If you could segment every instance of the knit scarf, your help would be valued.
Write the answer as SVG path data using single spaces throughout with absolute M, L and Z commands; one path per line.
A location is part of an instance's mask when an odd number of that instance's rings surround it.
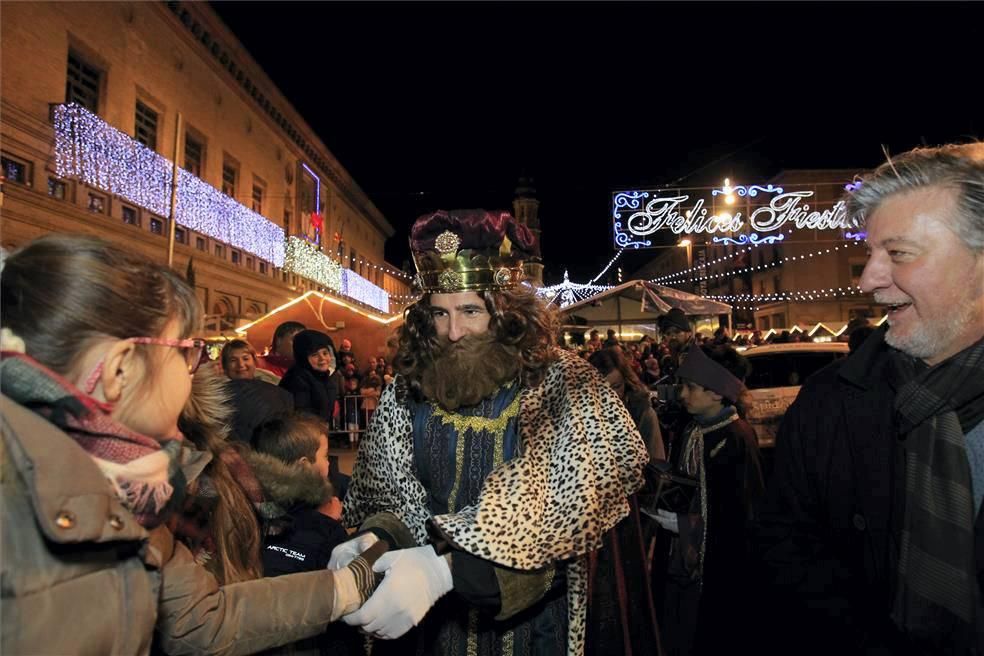
M 897 391 L 894 407 L 905 454 L 905 500 L 898 566 L 898 584 L 892 615 L 894 622 L 913 639 L 925 644 L 933 651 L 966 652 L 975 642 L 975 625 L 978 606 L 974 540 L 974 510 L 970 469 L 964 435 L 984 418 L 984 339 L 941 363 L 930 367 L 900 352 L 894 352 L 890 376 Z
M 179 464 L 182 441 L 181 434 L 163 442 L 130 430 L 111 417 L 112 405 L 98 401 L 80 390 L 61 376 L 24 354 L 4 350 L 0 355 L 0 391 L 17 403 L 41 416 L 62 430 L 87 452 L 112 485 L 120 501 L 143 527 L 150 529 L 162 523 L 168 509 L 185 488 L 185 480 Z

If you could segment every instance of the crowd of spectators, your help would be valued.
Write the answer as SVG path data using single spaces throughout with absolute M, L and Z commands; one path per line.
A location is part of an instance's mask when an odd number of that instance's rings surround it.
M 621 340 L 614 330 L 608 329 L 606 338 L 602 339 L 598 330 L 591 329 L 586 339 L 573 339 L 571 348 L 587 359 L 604 348 L 618 346 L 630 367 L 642 383 L 649 388 L 666 379 L 672 378 L 679 356 L 679 350 L 682 345 L 679 334 L 687 335 L 686 341 L 691 341 L 690 328 L 684 318 L 680 326 L 673 326 L 672 320 L 662 325 L 658 339 L 645 334 L 636 341 Z M 692 344 L 704 347 L 713 347 L 725 345 L 741 350 L 769 344 L 812 343 L 816 338 L 801 330 L 766 331 L 765 337 L 762 330 L 740 331 L 733 334 L 725 327 L 719 327 L 711 334 L 696 333 L 692 335 Z M 834 338 L 838 342 L 849 343 L 852 353 L 876 328 L 865 319 L 852 319 L 842 333 Z
M 323 417 L 334 441 L 356 447 L 362 431 L 366 429 L 383 391 L 394 380 L 393 366 L 382 356 L 369 356 L 362 362 L 350 339 L 342 339 L 336 348 L 330 336 L 319 331 L 309 330 L 300 322 L 288 321 L 278 326 L 264 354 L 260 356 L 248 341 L 237 339 L 224 343 L 217 363 L 226 377 L 233 381 L 261 381 L 272 386 L 278 386 L 293 395 L 295 408 Z M 237 383 L 237 387 L 249 388 L 252 384 Z M 265 397 L 273 394 L 264 388 Z

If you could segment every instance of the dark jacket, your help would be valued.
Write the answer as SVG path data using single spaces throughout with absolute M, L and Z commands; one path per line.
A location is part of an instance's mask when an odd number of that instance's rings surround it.
M 322 348 L 328 348 L 334 356 L 334 348 L 331 338 L 323 333 L 311 330 L 304 330 L 295 335 L 293 344 L 295 364 L 284 375 L 279 385 L 293 394 L 295 410 L 310 413 L 330 421 L 333 415 L 337 391 L 336 383 L 331 379 L 332 372 L 323 372 L 313 369 L 308 361 L 308 356 Z
M 270 455 L 249 451 L 244 455 L 263 488 L 264 496 L 286 511 L 284 521 L 280 522 L 273 534 L 265 536 L 262 554 L 264 576 L 275 576 L 326 568 L 333 548 L 347 539 L 347 533 L 340 523 L 318 511 L 318 507 L 330 500 L 334 493 L 331 484 L 310 467 L 297 463 L 288 465 Z
M 665 447 L 659 425 L 658 419 L 648 392 L 644 390 L 634 390 L 627 387 L 624 402 L 645 443 L 651 460 L 666 460 Z
M 867 339 L 853 355 L 834 363 L 810 377 L 787 412 L 777 436 L 775 472 L 760 517 L 756 539 L 763 566 L 762 575 L 767 584 L 770 624 L 768 635 L 778 641 L 770 651 L 788 653 L 792 644 L 802 653 L 874 654 L 916 654 L 890 621 L 899 546 L 897 536 L 903 510 L 903 469 L 893 408 L 894 390 L 889 382 L 890 347 L 884 343 L 884 327 Z M 984 525 L 979 516 L 976 526 L 978 581 L 982 580 Z
M 696 643 L 697 653 L 721 653 L 749 619 L 745 596 L 750 582 L 748 575 L 749 551 L 747 536 L 751 504 L 757 500 L 763 489 L 758 448 L 754 430 L 744 419 L 739 419 L 704 436 L 704 451 L 707 487 L 707 518 L 702 592 L 699 604 Z
M 234 414 L 232 418 L 230 439 L 250 444 L 255 429 L 263 423 L 277 416 L 289 414 L 294 410 L 294 397 L 288 390 L 259 380 L 238 379 L 228 381 L 226 384 L 232 397 L 231 402 L 234 408 Z
M 336 383 L 327 375 L 321 376 L 307 369 L 296 366 L 289 370 L 281 380 L 280 386 L 292 394 L 294 401 L 295 410 L 309 413 L 320 417 L 329 422 L 333 414 L 337 391 Z

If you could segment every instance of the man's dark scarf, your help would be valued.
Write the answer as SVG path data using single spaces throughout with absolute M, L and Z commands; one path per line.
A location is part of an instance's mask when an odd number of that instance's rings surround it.
M 929 647 L 964 654 L 981 638 L 976 636 L 979 609 L 974 544 L 974 499 L 965 435 L 984 419 L 984 339 L 932 368 L 898 351 L 893 354 L 892 378 L 897 391 L 894 406 L 900 436 L 905 442 L 905 502 L 898 569 L 898 587 L 892 611 L 893 620 L 909 636 Z

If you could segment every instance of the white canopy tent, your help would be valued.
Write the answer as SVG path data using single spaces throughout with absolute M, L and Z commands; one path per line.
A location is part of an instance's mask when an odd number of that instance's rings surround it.
M 621 335 L 623 325 L 655 325 L 659 316 L 666 314 L 672 308 L 680 308 L 687 316 L 727 315 L 730 328 L 731 305 L 643 280 L 633 280 L 614 287 L 560 309 L 562 324 L 583 326 L 616 325 Z

